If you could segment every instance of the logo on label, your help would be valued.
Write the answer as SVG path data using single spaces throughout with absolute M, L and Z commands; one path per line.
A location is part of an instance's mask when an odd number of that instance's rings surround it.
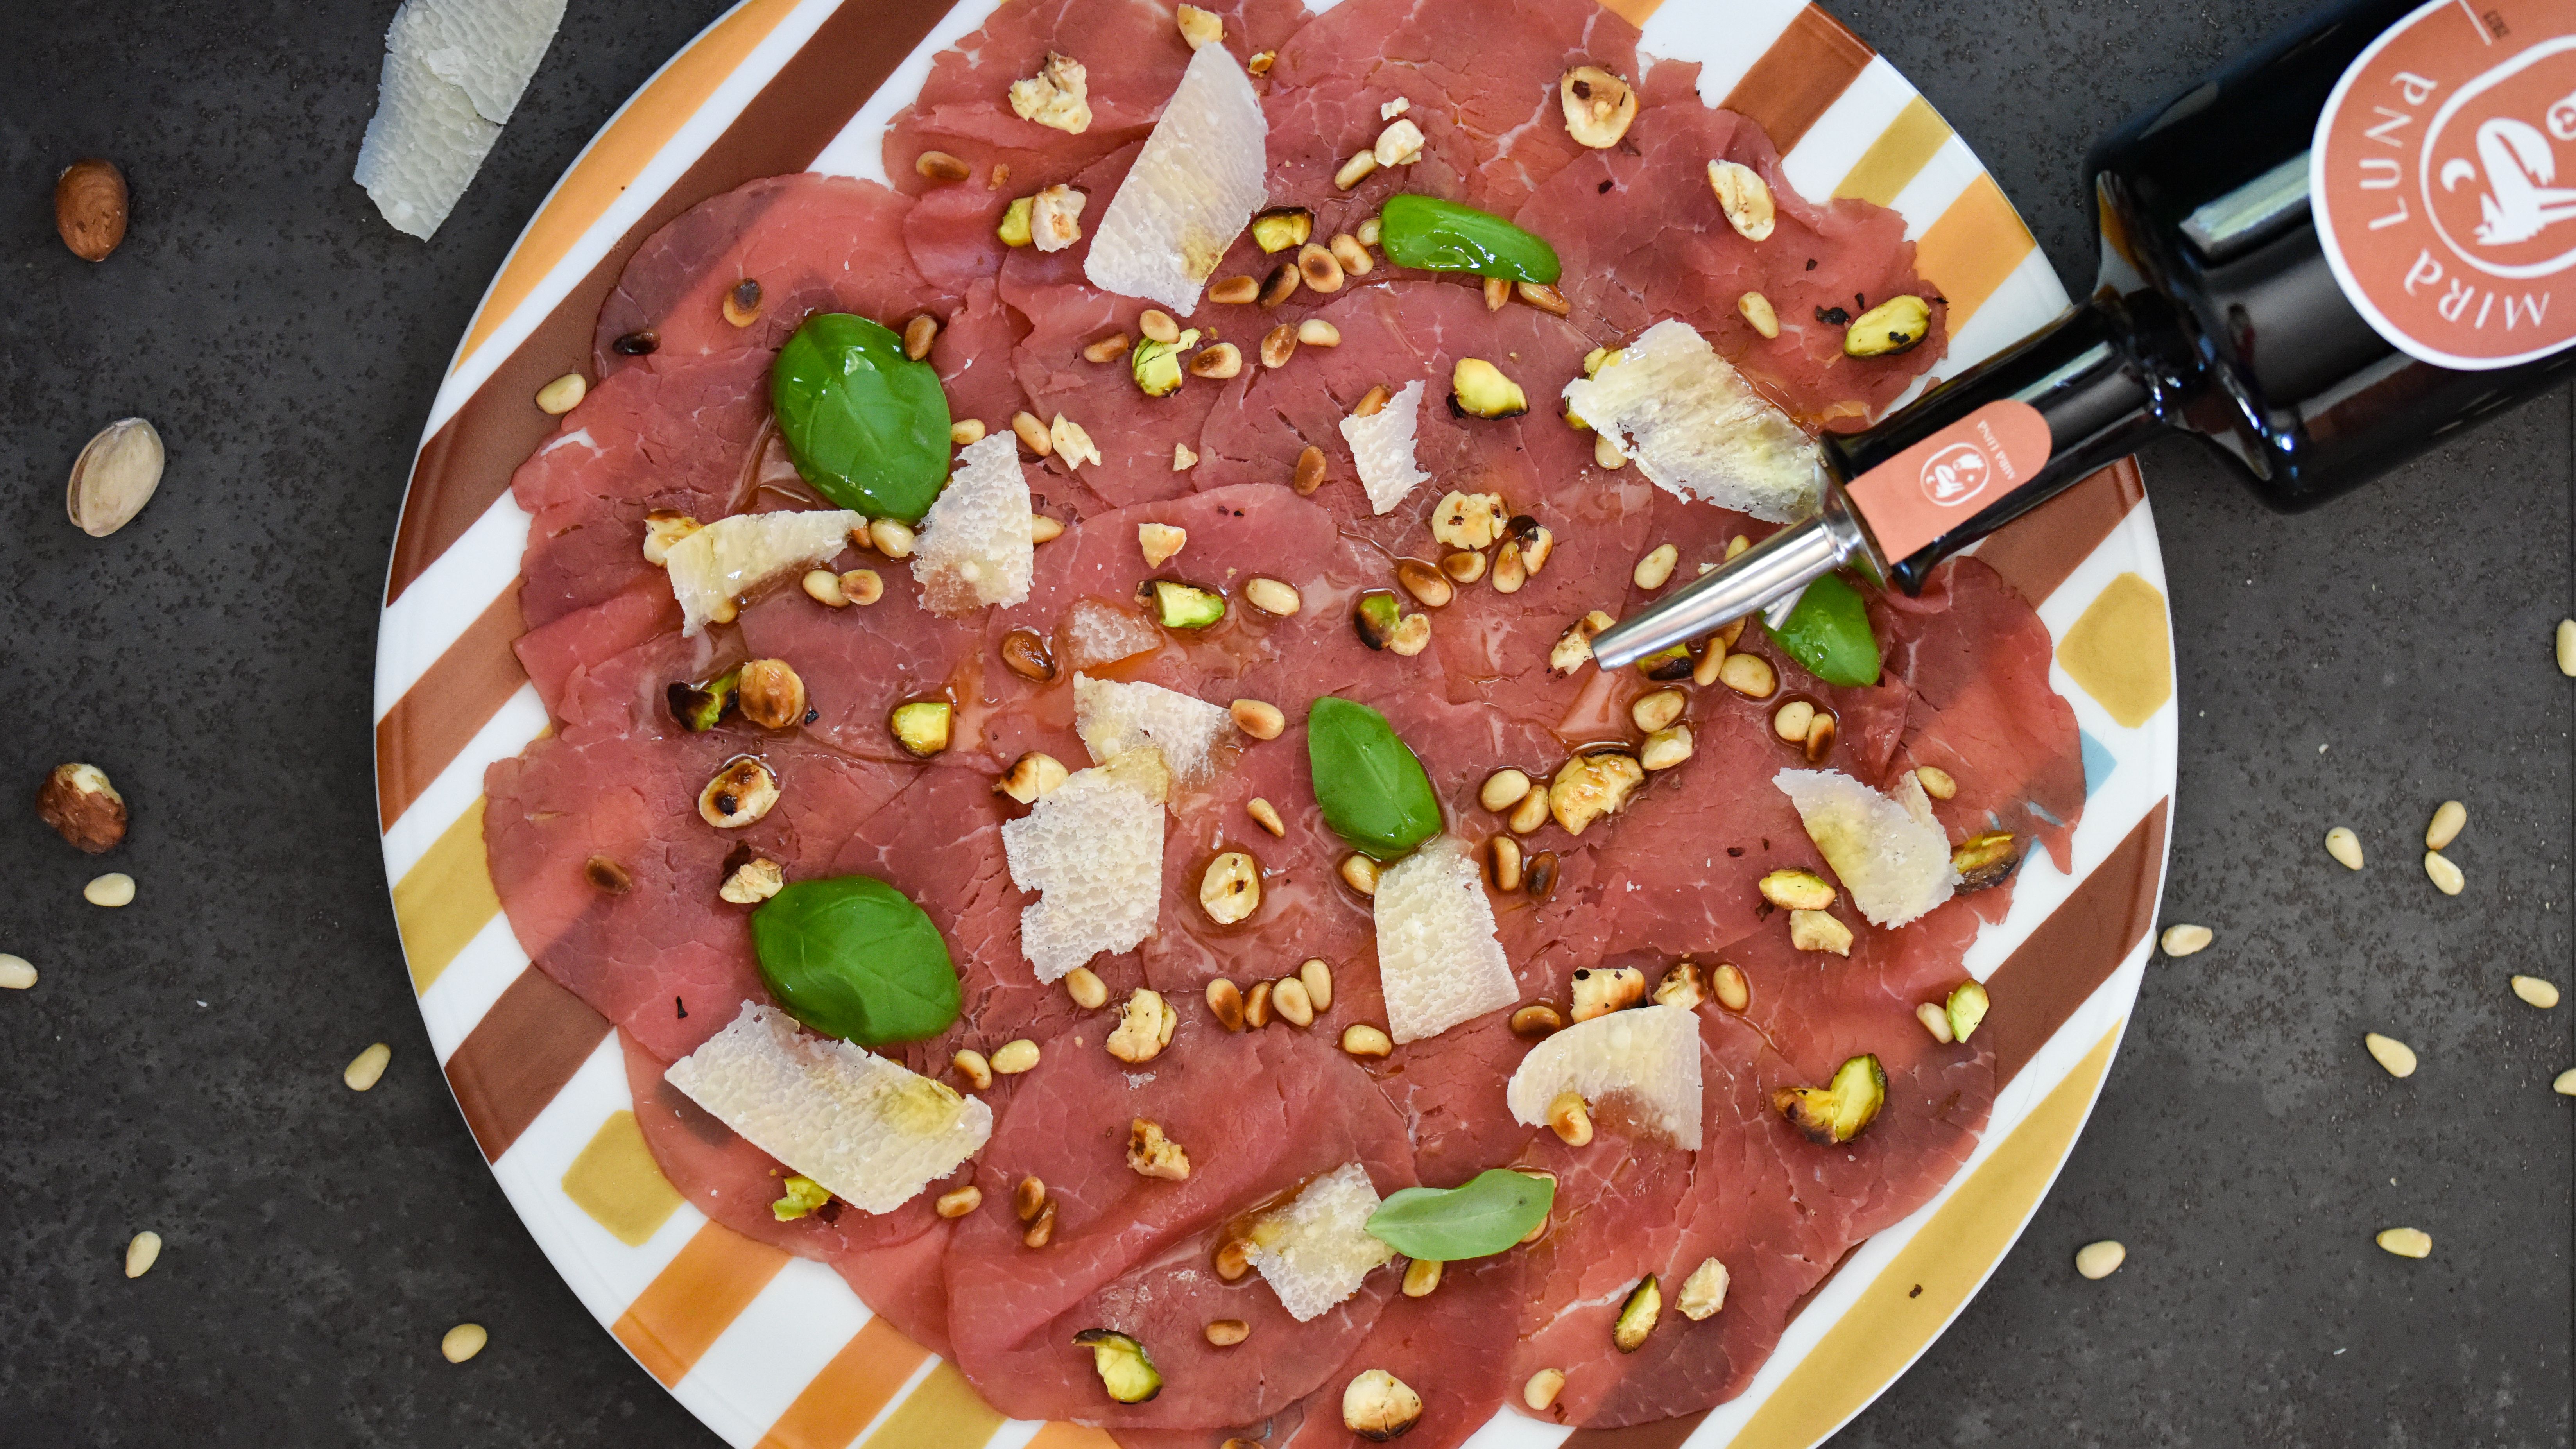
M 1946 507 L 1956 507 L 1970 502 L 1982 493 L 1995 469 L 1986 449 L 1976 442 L 1958 441 L 1941 448 L 1924 461 L 1919 474 L 1922 490 L 1932 503 Z
M 2413 12 L 2367 47 L 2341 77 L 2319 117 L 2309 157 L 2312 210 L 2328 261 L 2353 306 L 2393 345 L 2430 363 L 2461 369 L 2501 368 L 2542 357 L 2576 341 L 2576 33 L 2576 8 L 2563 0 L 2500 0 L 2481 9 L 2464 0 L 2438 0 Z

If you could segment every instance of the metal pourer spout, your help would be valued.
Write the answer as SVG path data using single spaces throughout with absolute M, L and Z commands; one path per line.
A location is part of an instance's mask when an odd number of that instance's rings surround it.
M 1837 486 L 1825 480 L 1820 511 L 1782 529 L 1744 553 L 1614 625 L 1592 640 L 1592 653 L 1603 668 L 1615 668 L 1672 645 L 1712 634 L 1724 625 L 1798 592 L 1810 581 L 1843 567 L 1859 568 L 1875 582 L 1884 581 L 1884 562 Z

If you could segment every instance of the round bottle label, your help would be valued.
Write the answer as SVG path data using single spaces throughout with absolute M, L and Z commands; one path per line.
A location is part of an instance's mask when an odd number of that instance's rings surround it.
M 2576 0 L 2436 0 L 2412 12 L 2361 52 L 2332 91 L 2318 119 L 2310 153 L 2310 196 L 2319 239 L 2336 277 L 2356 309 L 2394 346 L 2424 361 L 2456 369 L 2496 369 L 2531 361 L 2576 342 Z

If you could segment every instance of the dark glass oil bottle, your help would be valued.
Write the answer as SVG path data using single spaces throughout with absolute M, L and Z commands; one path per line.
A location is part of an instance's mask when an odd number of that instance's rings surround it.
M 2395 239 L 2421 229 L 2438 207 L 2465 207 L 2478 194 L 2511 264 L 2576 235 L 2576 174 L 2576 84 L 2559 110 L 2534 101 L 2576 77 L 2576 5 L 2526 3 L 2432 18 L 2461 47 L 2571 52 L 2563 64 L 2553 52 L 2465 99 L 2436 134 L 2443 105 L 2476 85 L 2475 68 L 2491 57 L 2452 56 L 2470 80 L 2408 71 L 2399 61 L 2434 7 L 2417 0 L 2357 0 L 2321 12 L 2099 142 L 2086 161 L 2103 247 L 2095 291 L 2045 330 L 1938 386 L 1873 429 L 1822 440 L 1830 487 L 1825 511 L 1595 640 L 1595 653 L 1613 664 L 1716 627 L 1834 567 L 1860 567 L 1912 592 L 1933 566 L 2166 429 L 2197 434 L 2228 455 L 2267 505 L 2294 512 L 2338 495 L 2484 417 L 2548 388 L 2576 365 L 2576 348 L 2503 365 L 2440 366 L 2400 347 L 2358 307 L 2329 253 L 2377 245 L 2396 266 Z M 1872 469 L 1892 470 L 1998 401 L 2026 403 L 2046 425 L 2045 456 L 1928 530 L 1891 527 L 1869 501 Z M 2312 198 L 2311 152 L 2324 110 L 2349 72 L 2356 78 L 2335 113 L 2359 143 L 2363 185 L 2382 181 L 2381 148 L 2424 175 L 2398 167 L 2384 203 L 2325 237 Z M 2400 302 L 2441 295 L 2411 281 L 2430 272 L 2500 284 L 2502 299 L 2470 287 L 2457 321 L 2483 306 L 2487 325 L 2555 322 L 2546 295 L 2526 294 L 2543 316 L 2495 309 L 2524 279 L 2490 277 L 2427 239 Z M 2567 129 L 2564 178 L 2518 129 L 2549 139 Z M 2436 149 L 2473 156 L 2477 174 L 2429 169 Z

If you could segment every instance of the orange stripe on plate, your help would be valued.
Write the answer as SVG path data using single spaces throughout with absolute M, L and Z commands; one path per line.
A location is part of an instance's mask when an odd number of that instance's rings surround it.
M 1641 29 L 1649 18 L 1660 8 L 1661 0 L 1601 0 L 1602 5 Z M 1103 1443 L 1112 1442 L 1104 1438 Z
M 709 98 L 795 9 L 798 0 L 746 0 L 680 52 L 591 143 L 522 234 L 479 307 L 457 359 L 459 367 L 524 300 Z
M 2120 1029 L 2115 1025 L 1967 1179 L 1865 1289 L 1831 1330 L 1798 1362 L 1728 1445 L 1728 1449 L 1809 1449 L 1864 1406 L 1931 1342 L 2008 1248 L 2060 1166 L 2106 1072 Z
M 784 1265 L 788 1254 L 709 1220 L 634 1301 L 611 1328 L 614 1335 L 665 1388 L 675 1385 Z
M 1729 93 L 1722 107 L 1757 120 L 1781 153 L 1786 154 L 1867 66 L 1875 52 L 1820 9 L 1807 6 Z
M 508 986 L 446 1062 L 445 1072 L 461 1110 L 487 1161 L 497 1160 L 561 1090 L 611 1030 L 607 1019 L 537 969 L 529 966 Z
M 416 994 L 426 992 L 459 953 L 501 909 L 486 866 L 482 826 L 487 802 L 479 795 L 392 888 L 391 894 L 399 932 Z
M 1918 95 L 1911 99 L 1834 189 L 1836 198 L 1857 198 L 1882 207 L 1890 204 L 1952 136 L 1952 129 L 1924 98 Z
M 929 1355 L 880 1318 L 871 1318 L 805 1387 L 759 1443 L 758 1449 L 844 1449 L 886 1406 Z
M 375 725 L 380 829 L 388 829 L 527 680 L 511 646 L 525 629 L 518 603 L 517 581 L 504 589 Z
M 2034 249 L 2035 241 L 1991 177 L 1981 172 L 1918 240 L 1916 258 L 1916 272 L 1934 285 L 1948 304 L 1947 326 L 1953 336 Z
M 1118 1449 L 1117 1440 L 1106 1431 L 1098 1428 L 1051 1421 L 1042 1426 L 1029 1442 L 1025 1449 Z
M 952 1364 L 940 1361 L 867 1438 L 864 1449 L 982 1449 L 1005 1420 L 986 1404 Z

